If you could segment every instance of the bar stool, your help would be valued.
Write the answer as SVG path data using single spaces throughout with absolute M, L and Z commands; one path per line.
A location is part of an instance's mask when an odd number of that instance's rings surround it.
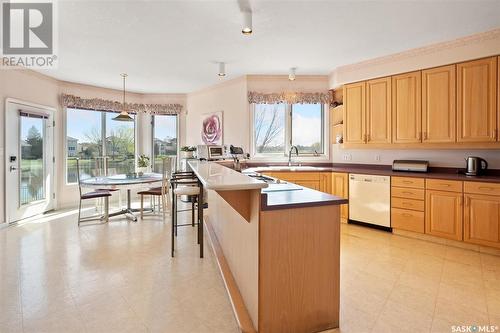
M 144 203 L 144 195 L 149 195 L 154 198 L 155 197 L 159 197 L 161 200 L 161 205 L 163 213 L 163 219 L 165 222 L 166 209 L 169 198 L 168 194 L 172 167 L 172 158 L 168 157 L 164 157 L 162 164 L 162 183 L 161 187 L 151 188 L 147 190 L 143 190 L 136 193 L 140 196 L 140 216 L 141 220 L 143 219 Z
M 172 218 L 171 249 L 171 256 L 174 257 L 175 247 L 175 238 L 177 235 L 177 229 L 181 226 L 193 226 L 197 225 L 198 228 L 197 233 L 197 241 L 200 246 L 200 258 L 203 258 L 203 189 L 200 182 L 196 177 L 193 172 L 176 172 L 171 176 L 172 198 L 172 207 L 171 214 Z M 191 209 L 178 210 L 177 205 L 177 198 L 183 195 L 192 196 Z M 177 224 L 177 213 L 191 210 L 192 216 L 192 220 L 190 224 Z M 197 221 L 195 224 L 195 206 L 197 206 Z

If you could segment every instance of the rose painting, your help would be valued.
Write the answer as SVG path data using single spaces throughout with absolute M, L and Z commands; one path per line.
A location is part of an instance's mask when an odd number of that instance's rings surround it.
M 222 145 L 223 133 L 222 111 L 211 113 L 202 115 L 201 123 L 202 127 L 201 130 L 201 137 L 204 144 L 211 145 Z

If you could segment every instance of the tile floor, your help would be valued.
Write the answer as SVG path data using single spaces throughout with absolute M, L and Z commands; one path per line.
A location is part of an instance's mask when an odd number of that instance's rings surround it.
M 70 211 L 63 214 L 0 230 L 0 332 L 237 332 L 236 323 L 211 251 L 206 243 L 206 259 L 198 259 L 195 231 L 189 227 L 180 228 L 177 254 L 175 259 L 170 258 L 170 228 L 157 217 L 148 217 L 142 222 L 132 223 L 116 218 L 106 225 L 77 227 L 75 211 Z M 357 226 L 343 225 L 341 251 L 341 328 L 332 332 L 452 332 L 452 325 L 500 325 L 500 257 L 483 254 L 418 240 L 411 239 Z

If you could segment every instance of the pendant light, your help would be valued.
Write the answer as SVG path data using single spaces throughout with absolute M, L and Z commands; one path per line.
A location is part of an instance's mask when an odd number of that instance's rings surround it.
M 134 121 L 134 120 L 129 114 L 126 110 L 125 93 L 126 95 L 125 88 L 125 82 L 128 75 L 126 73 L 122 73 L 121 75 L 123 79 L 123 108 L 119 115 L 114 118 L 113 119 L 113 120 L 118 121 Z

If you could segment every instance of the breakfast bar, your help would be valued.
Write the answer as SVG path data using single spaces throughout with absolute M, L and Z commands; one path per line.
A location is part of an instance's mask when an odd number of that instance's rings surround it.
M 190 161 L 189 165 L 208 192 L 208 212 L 205 217 L 207 229 L 241 332 L 315 332 L 339 327 L 340 220 L 340 206 L 348 200 L 286 182 L 277 182 L 274 178 L 243 174 L 214 162 Z

